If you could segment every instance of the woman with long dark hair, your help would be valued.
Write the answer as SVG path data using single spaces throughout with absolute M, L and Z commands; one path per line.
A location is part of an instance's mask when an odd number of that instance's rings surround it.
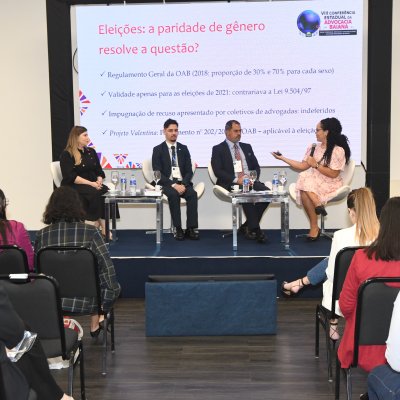
M 362 282 L 369 278 L 378 277 L 396 277 L 400 276 L 400 197 L 393 197 L 388 200 L 382 209 L 380 217 L 380 230 L 377 238 L 370 246 L 365 249 L 356 251 L 354 255 L 343 285 L 339 300 L 339 304 L 346 321 L 343 337 L 338 350 L 338 355 L 342 368 L 348 368 L 351 364 L 353 359 L 354 347 L 355 313 L 356 314 L 358 288 Z M 365 370 L 369 371 L 375 367 L 385 363 L 385 355 L 386 345 L 368 345 L 359 347 L 358 365 Z
M 286 158 L 282 154 L 274 152 L 272 154 L 275 158 L 281 160 L 300 172 L 296 185 L 297 203 L 303 206 L 310 222 L 310 227 L 308 240 L 313 241 L 317 240 L 320 235 L 320 230 L 318 226 L 318 215 L 327 215 L 324 205 L 333 197 L 335 192 L 344 184 L 340 174 L 343 170 L 345 165 L 349 162 L 351 153 L 348 143 L 348 138 L 342 134 L 342 126 L 339 120 L 335 118 L 325 118 L 318 123 L 315 131 L 318 144 L 315 147 L 311 145 L 308 148 L 302 161 L 297 161 Z
M 34 267 L 34 257 L 33 250 L 28 233 L 22 223 L 14 220 L 8 220 L 7 217 L 6 210 L 8 202 L 3 191 L 0 188 L 0 244 L 3 245 L 7 244 L 10 245 L 16 245 L 22 248 L 25 252 L 27 256 L 29 268 L 32 272 Z

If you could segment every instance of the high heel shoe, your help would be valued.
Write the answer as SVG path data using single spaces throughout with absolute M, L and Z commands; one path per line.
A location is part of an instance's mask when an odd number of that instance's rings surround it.
M 322 205 L 318 205 L 320 206 L 315 207 L 315 212 L 317 215 L 321 215 L 325 217 L 326 216 L 328 215 L 326 210 L 324 206 Z
M 90 331 L 90 335 L 93 339 L 94 338 L 98 337 L 100 333 L 103 328 L 100 324 L 99 327 L 99 328 L 94 331 Z
M 299 294 L 300 290 L 305 286 L 303 279 L 304 278 L 302 278 L 298 280 L 299 284 L 294 286 L 298 286 L 299 288 L 300 289 L 296 292 L 294 292 L 290 289 L 285 289 L 285 285 L 289 283 L 285 281 L 283 283 L 282 281 L 281 289 L 280 289 L 283 296 L 284 297 L 286 298 L 293 297 Z
M 316 236 L 307 236 L 307 241 L 317 241 L 319 238 L 321 233 L 321 229 L 318 229 L 318 232 Z

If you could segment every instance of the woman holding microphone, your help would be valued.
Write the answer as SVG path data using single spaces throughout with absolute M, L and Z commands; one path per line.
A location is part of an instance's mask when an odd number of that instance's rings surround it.
M 340 188 L 343 184 L 342 178 L 340 174 L 344 167 L 349 162 L 351 152 L 348 143 L 348 138 L 342 134 L 342 127 L 340 121 L 335 118 L 325 118 L 318 123 L 315 131 L 317 144 L 314 143 L 308 147 L 302 161 L 296 161 L 287 158 L 279 152 L 273 152 L 272 155 L 300 172 L 296 185 L 296 200 L 299 205 L 302 205 L 310 221 L 310 229 L 307 239 L 310 241 L 316 241 L 320 235 L 320 230 L 318 226 L 318 215 L 327 215 L 324 205 L 333 197 L 336 190 Z

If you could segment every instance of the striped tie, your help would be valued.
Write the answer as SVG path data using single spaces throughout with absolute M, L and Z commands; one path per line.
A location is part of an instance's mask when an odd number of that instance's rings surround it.
M 243 170 L 243 166 L 241 156 L 240 150 L 238 145 L 235 142 L 234 146 L 234 150 L 235 158 L 236 160 L 241 162 L 242 166 L 242 172 L 239 172 L 238 174 L 238 178 L 242 177 L 244 174 Z

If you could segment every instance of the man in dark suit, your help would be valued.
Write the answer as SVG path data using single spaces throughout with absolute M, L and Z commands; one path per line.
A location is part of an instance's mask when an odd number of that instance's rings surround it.
M 241 126 L 239 121 L 231 120 L 226 123 L 225 130 L 226 140 L 223 142 L 213 147 L 211 163 L 214 173 L 217 178 L 217 184 L 230 191 L 232 190 L 232 185 L 243 185 L 243 175 L 248 175 L 250 170 L 256 170 L 258 178 L 260 175 L 260 167 L 250 144 L 243 143 L 239 143 L 241 138 Z M 261 230 L 259 224 L 263 214 L 269 203 L 263 203 L 259 202 L 254 204 L 246 203 L 242 205 L 247 221 L 240 227 L 240 231 L 245 234 L 246 239 L 255 240 L 260 243 L 265 243 L 266 239 L 265 235 Z M 254 184 L 254 190 L 269 190 L 266 186 L 257 180 Z
M 200 238 L 197 230 L 198 224 L 197 201 L 197 194 L 193 188 L 191 180 L 193 176 L 191 157 L 187 146 L 177 142 L 178 134 L 178 122 L 169 118 L 164 124 L 164 128 L 165 142 L 153 148 L 152 163 L 153 171 L 161 171 L 161 178 L 159 183 L 163 188 L 163 192 L 168 198 L 172 221 L 175 228 L 175 238 L 178 240 L 184 240 L 185 236 L 192 240 L 196 240 Z M 187 221 L 185 234 L 182 228 L 180 202 L 181 197 L 185 199 L 187 204 Z

